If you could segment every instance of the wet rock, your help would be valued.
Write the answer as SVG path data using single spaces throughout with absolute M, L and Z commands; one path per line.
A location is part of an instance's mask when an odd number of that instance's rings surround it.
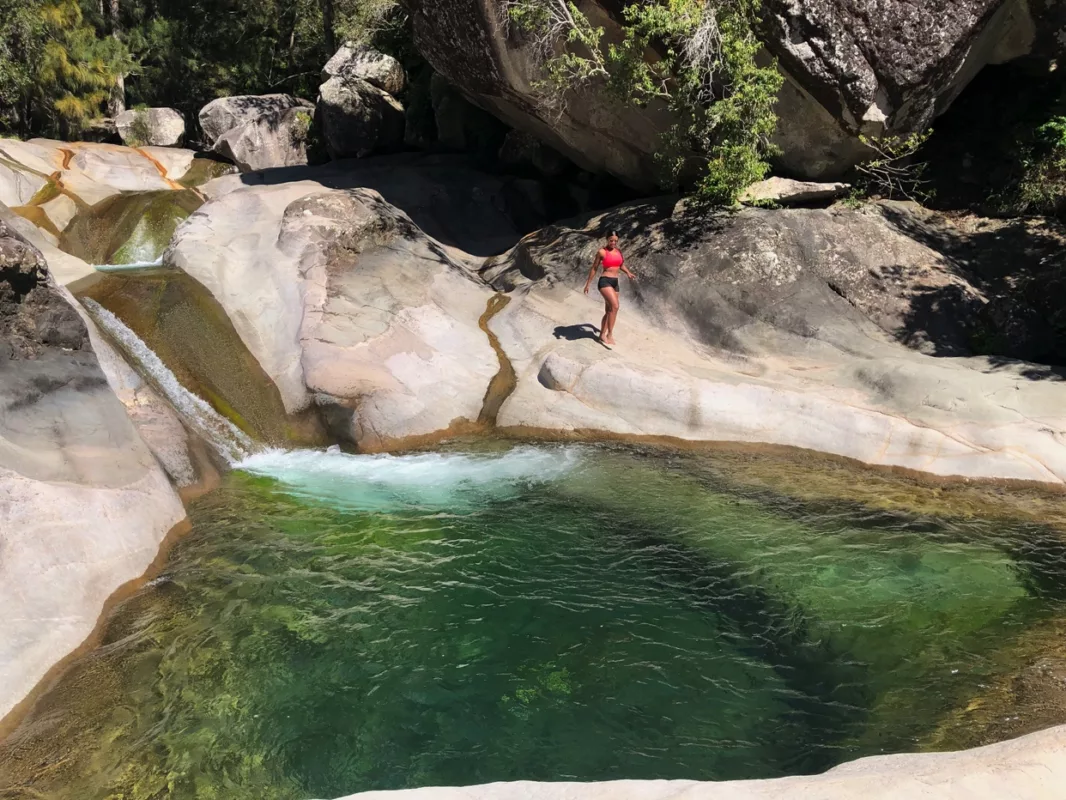
M 149 146 L 176 147 L 181 145 L 185 134 L 185 121 L 181 113 L 171 108 L 129 109 L 117 115 L 114 122 L 119 136 L 124 144 L 136 147 Z

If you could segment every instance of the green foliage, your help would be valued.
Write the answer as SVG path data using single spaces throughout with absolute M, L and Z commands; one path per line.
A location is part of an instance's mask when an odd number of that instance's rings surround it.
M 509 21 L 525 36 L 542 59 L 545 78 L 540 86 L 543 96 L 563 103 L 571 87 L 602 80 L 622 102 L 667 104 L 677 123 L 665 136 L 660 157 L 664 185 L 674 187 L 691 182 L 694 174 L 703 172 L 695 187 L 702 198 L 716 204 L 731 205 L 747 185 L 765 177 L 774 150 L 771 140 L 777 121 L 774 105 L 783 79 L 774 63 L 760 65 L 757 60 L 761 47 L 754 33 L 761 0 L 663 0 L 627 5 L 623 10 L 623 40 L 604 47 L 604 29 L 591 25 L 574 4 L 555 0 L 516 0 L 507 6 Z
M 5 129 L 22 133 L 36 132 L 64 136 L 76 136 L 102 114 L 104 105 L 119 76 L 133 68 L 129 53 L 121 42 L 111 37 L 101 37 L 85 18 L 81 6 L 74 0 L 0 0 L 0 33 L 4 34 L 0 48 L 0 123 Z
M 861 141 L 875 152 L 874 158 L 855 167 L 859 175 L 857 191 L 860 196 L 888 199 L 904 198 L 918 202 L 927 202 L 932 196 L 932 190 L 925 176 L 927 164 L 919 158 L 919 152 L 932 134 L 932 129 L 906 136 L 890 136 L 877 139 L 865 136 L 860 137 Z
M 1017 214 L 1043 214 L 1062 215 L 1066 208 L 1066 114 L 1055 113 L 1043 122 L 1027 130 L 1019 130 L 1015 149 L 1016 165 L 1015 177 L 1000 192 L 993 196 L 993 205 L 1001 212 Z M 1058 111 L 1064 104 L 1060 101 L 1053 110 Z
M 360 45 L 375 44 L 380 46 L 381 40 L 389 38 L 397 27 L 402 28 L 406 18 L 396 0 L 334 0 L 336 19 L 334 24 L 338 39 Z
M 206 102 L 223 95 L 285 92 L 312 99 L 317 92 L 321 67 L 332 54 L 326 42 L 333 38 L 374 45 L 387 51 L 407 46 L 399 32 L 406 20 L 395 0 L 189 0 L 180 3 L 167 0 L 120 0 L 117 23 L 105 18 L 99 0 L 0 0 L 0 132 L 74 137 L 101 114 L 120 76 L 124 76 L 127 107 L 167 106 L 176 108 L 192 121 Z

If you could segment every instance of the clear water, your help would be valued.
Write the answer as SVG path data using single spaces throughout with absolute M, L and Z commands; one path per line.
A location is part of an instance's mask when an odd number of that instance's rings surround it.
M 193 532 L 176 546 L 164 574 L 114 612 L 103 645 L 79 661 L 0 751 L 0 796 L 46 798 L 324 798 L 363 790 L 518 779 L 746 778 L 819 771 L 862 754 L 921 749 L 946 716 L 1019 665 L 1012 654 L 1028 632 L 1066 615 L 1066 549 L 1060 532 L 1029 522 L 900 513 L 853 502 L 803 499 L 734 484 L 712 457 L 613 448 L 501 446 L 490 451 L 371 457 L 318 452 L 260 452 L 192 508 Z

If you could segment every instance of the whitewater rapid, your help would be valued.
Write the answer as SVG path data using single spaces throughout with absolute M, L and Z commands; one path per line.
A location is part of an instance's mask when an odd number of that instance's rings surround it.
M 501 454 L 433 453 L 402 455 L 356 455 L 344 453 L 335 447 L 328 450 L 266 450 L 251 455 L 234 464 L 235 469 L 276 480 L 284 492 L 301 498 L 321 501 L 338 508 L 362 511 L 384 511 L 408 509 L 460 510 L 488 500 L 505 499 L 530 485 L 558 480 L 572 471 L 580 462 L 582 448 L 570 446 L 520 446 Z

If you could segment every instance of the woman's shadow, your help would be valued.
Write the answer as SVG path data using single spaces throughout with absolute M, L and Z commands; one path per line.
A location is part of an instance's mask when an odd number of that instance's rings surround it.
M 592 340 L 606 349 L 611 349 L 599 340 L 599 329 L 593 325 L 588 323 L 575 325 L 558 326 L 554 329 L 553 334 L 556 339 L 564 339 L 568 341 L 576 341 L 585 339 Z

